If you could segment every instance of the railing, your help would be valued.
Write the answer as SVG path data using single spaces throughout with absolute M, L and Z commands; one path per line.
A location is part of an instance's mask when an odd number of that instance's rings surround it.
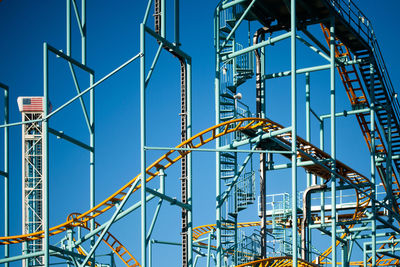
M 381 75 L 383 84 L 386 89 L 388 93 L 388 97 L 392 105 L 393 112 L 395 115 L 395 120 L 399 121 L 400 110 L 400 106 L 392 83 L 390 78 L 376 37 L 370 21 L 358 7 L 350 0 L 326 0 L 336 11 L 363 39 L 369 45 L 373 52 L 376 64 Z

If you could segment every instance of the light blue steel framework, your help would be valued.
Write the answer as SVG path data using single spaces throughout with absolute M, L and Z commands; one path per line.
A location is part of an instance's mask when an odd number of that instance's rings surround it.
M 194 141 L 185 143 L 192 136 L 191 105 L 191 58 L 179 46 L 179 0 L 174 0 L 174 40 L 169 42 L 166 32 L 166 0 L 148 0 L 145 14 L 140 27 L 140 52 L 96 82 L 93 70 L 86 65 L 86 1 L 82 0 L 79 9 L 76 0 L 66 0 L 67 33 L 66 54 L 44 42 L 44 103 L 49 103 L 49 52 L 67 61 L 76 87 L 76 96 L 50 112 L 47 104 L 42 118 L 16 123 L 8 123 L 8 87 L 0 83 L 5 92 L 5 123 L 0 127 L 5 129 L 5 158 L 4 169 L 0 174 L 5 177 L 5 236 L 0 239 L 5 248 L 5 258 L 0 260 L 0 264 L 42 257 L 44 267 L 51 264 L 114 266 L 113 254 L 119 256 L 127 266 L 152 266 L 154 244 L 182 247 L 182 266 L 195 266 L 203 256 L 208 266 L 264 266 L 284 264 L 293 266 L 344 265 L 387 265 L 400 263 L 398 243 L 400 231 L 399 195 L 397 179 L 400 166 L 400 140 L 399 105 L 369 20 L 362 13 L 351 1 L 333 0 L 286 1 L 282 0 L 225 0 L 218 3 L 214 16 L 215 74 L 215 108 L 217 128 L 211 130 L 210 140 L 216 137 L 216 148 L 198 148 Z M 106 201 L 95 206 L 95 181 L 94 88 L 134 61 L 140 58 L 140 114 L 141 174 L 114 195 L 111 202 Z M 8 127 L 41 122 L 43 134 L 43 206 L 44 232 L 39 234 L 44 240 L 42 250 L 9 258 L 8 244 L 29 242 L 26 237 L 8 237 L 9 169 Z M 68 226 L 56 228 L 67 234 L 55 245 L 50 245 L 50 236 L 59 232 L 49 229 L 49 133 L 80 147 L 90 153 L 90 214 L 74 214 L 69 217 Z M 160 55 L 164 48 L 180 61 L 181 85 L 181 133 L 183 145 L 176 147 L 150 147 L 146 141 L 146 91 Z M 216 224 L 193 228 L 192 223 L 192 196 L 191 151 L 215 152 L 216 156 Z M 336 118 L 350 116 L 368 116 L 367 128 L 361 128 L 371 151 L 371 174 L 365 177 L 336 160 Z M 268 79 L 291 76 L 290 123 L 286 128 L 267 120 L 265 91 L 268 87 Z M 342 77 L 350 74 L 342 69 L 353 65 L 367 91 L 363 104 L 350 102 L 352 110 L 336 113 L 336 68 Z M 50 119 L 74 101 L 80 102 L 90 137 L 90 145 L 50 127 Z M 141 209 L 140 264 L 109 232 L 110 226 L 136 209 Z M 159 241 L 151 238 L 164 200 L 182 209 L 182 242 Z M 167 156 L 163 159 L 170 163 L 147 166 L 146 153 L 150 150 L 175 151 L 181 161 L 181 201 L 165 194 L 165 166 L 176 162 Z M 330 114 L 319 115 L 311 108 L 312 72 L 329 70 Z M 279 46 L 284 39 L 290 39 L 291 70 L 266 74 L 267 46 Z M 291 168 L 291 192 L 266 195 L 266 177 L 273 176 L 274 171 Z M 304 74 L 306 78 L 306 140 L 298 137 L 297 86 L 296 77 Z M 327 64 L 297 69 L 296 54 L 298 44 L 304 45 L 326 60 Z M 240 213 L 257 200 L 256 177 L 260 177 L 259 222 L 240 223 Z M 76 17 L 81 41 L 81 58 L 76 60 L 71 50 L 71 13 Z M 256 115 L 251 115 L 250 104 L 242 102 L 240 92 L 255 79 L 256 83 L 251 85 L 256 91 Z M 307 30 L 307 26 L 322 22 L 330 47 L 325 47 L 320 40 Z M 314 117 L 320 124 L 320 150 L 311 144 L 311 121 Z M 94 254 L 102 240 L 114 251 L 109 260 Z M 89 74 L 90 83 L 83 91 L 75 73 L 75 68 L 79 68 Z M 307 185 L 302 196 L 298 186 L 298 166 L 307 170 Z M 147 37 L 154 38 L 159 48 L 150 64 L 145 63 L 150 57 Z M 147 202 L 155 198 L 159 199 L 151 223 L 147 222 Z M 116 208 L 103 225 L 97 224 L 94 218 L 110 208 Z M 316 240 L 321 234 L 330 236 L 331 247 L 324 251 Z M 140 189 L 141 200 L 136 203 L 125 205 L 132 193 Z M 154 177 L 159 177 L 159 188 L 153 190 L 146 182 Z M 377 193 L 376 169 L 386 190 Z M 282 164 L 274 164 L 274 155 L 281 155 L 291 162 Z M 347 57 L 339 56 L 339 46 L 347 46 L 350 52 Z M 325 153 L 325 135 L 329 135 L 330 151 Z M 154 5 L 154 27 L 148 22 Z M 330 119 L 330 133 L 325 133 L 325 122 Z M 260 227 L 260 231 L 250 232 L 241 228 Z M 377 141 L 378 130 L 383 132 L 382 144 Z M 344 83 L 350 93 L 354 91 L 350 82 Z M 89 106 L 84 100 L 84 94 L 90 94 Z M 206 142 L 201 135 L 197 135 L 200 145 Z M 252 40 L 250 29 L 258 27 Z M 361 258 L 354 252 L 358 246 Z

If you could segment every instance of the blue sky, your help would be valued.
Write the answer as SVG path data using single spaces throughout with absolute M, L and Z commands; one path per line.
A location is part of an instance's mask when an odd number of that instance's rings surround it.
M 20 96 L 42 95 L 42 48 L 44 40 L 58 49 L 65 50 L 65 1 L 18 1 L 2 0 L 0 4 L 1 23 L 0 28 L 0 82 L 10 85 L 11 121 L 20 121 L 16 98 Z M 137 174 L 140 170 L 139 131 L 139 65 L 136 61 L 96 89 L 96 203 L 101 201 Z M 103 0 L 87 2 L 88 64 L 96 73 L 97 80 L 139 52 L 139 25 L 145 12 L 145 1 L 132 1 L 122 0 L 117 3 Z M 214 125 L 214 73 L 213 14 L 217 1 L 181 1 L 181 46 L 193 59 L 193 134 Z M 89 154 L 63 141 L 51 137 L 51 191 L 50 201 L 51 225 L 62 223 L 70 212 L 85 212 L 89 206 Z M 147 90 L 147 106 L 148 146 L 176 146 L 179 142 L 179 62 L 164 51 Z M 397 52 L 398 41 L 396 25 L 400 3 L 394 0 L 379 4 L 372 0 L 365 0 L 359 5 L 372 22 L 396 91 L 400 82 L 399 56 Z M 215 156 L 211 153 L 198 152 L 193 156 L 194 226 L 215 223 Z M 346 120 L 338 119 L 338 158 L 355 169 L 365 174 L 369 172 L 369 155 L 360 131 L 352 117 Z M 11 131 L 11 234 L 19 234 L 21 230 L 21 127 L 14 127 Z M 267 82 L 267 116 L 286 127 L 290 122 L 290 79 L 284 78 Z M 55 108 L 74 95 L 75 91 L 68 67 L 62 59 L 50 56 L 50 98 Z M 89 137 L 79 104 L 75 103 L 50 121 L 52 127 L 87 142 Z M 179 241 L 180 210 L 165 203 L 154 234 L 156 240 Z M 140 223 L 139 212 L 135 212 L 110 230 L 139 258 Z M 313 108 L 320 114 L 329 112 L 329 72 L 311 75 Z M 289 41 L 285 41 L 278 45 L 267 48 L 267 72 L 288 70 L 290 66 Z M 289 191 L 290 171 L 272 172 L 267 187 L 268 194 Z M 168 256 L 172 261 L 165 266 L 176 266 L 180 261 L 179 248 L 159 246 L 155 247 L 159 264 L 161 258 Z M 304 77 L 299 75 L 299 135 L 305 137 Z M 179 198 L 179 165 L 167 171 L 167 192 Z M 299 45 L 298 66 L 303 67 L 325 62 Z M 250 81 L 240 89 L 244 97 L 243 101 L 249 104 L 254 112 L 254 79 Z M 351 109 L 344 90 L 337 75 L 338 95 L 337 110 Z M 80 44 L 77 28 L 73 25 L 73 57 L 79 59 Z M 254 205 L 243 214 L 243 220 L 258 220 Z M 312 143 L 319 144 L 317 126 L 314 119 Z M 78 72 L 82 89 L 88 86 L 88 77 Z M 172 25 L 168 19 L 167 37 L 173 39 Z M 155 41 L 148 38 L 150 54 L 154 54 Z M 162 154 L 157 152 L 149 152 L 149 162 Z M 322 36 L 318 26 L 310 29 L 318 36 Z M 13 255 L 18 254 L 20 247 L 15 245 L 12 250 Z M 299 169 L 299 177 L 305 178 L 304 172 Z M 0 226 L 3 230 L 2 213 L 0 215 Z M 300 183 L 300 190 L 304 189 L 304 179 Z M 3 189 L 0 195 L 3 199 Z

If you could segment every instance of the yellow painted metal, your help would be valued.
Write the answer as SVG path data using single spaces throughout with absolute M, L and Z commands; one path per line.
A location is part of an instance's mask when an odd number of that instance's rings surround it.
M 103 239 L 102 239 L 105 244 L 124 262 L 127 267 L 137 267 L 141 266 L 139 263 L 123 244 L 114 236 L 109 232 L 107 232 Z M 80 215 L 79 213 L 73 213 L 68 216 L 68 220 L 72 220 Z M 90 227 L 87 222 L 78 226 L 90 231 Z M 100 225 L 99 223 L 95 222 L 95 228 L 99 227 Z M 79 250 L 79 246 L 78 248 L 78 252 L 81 253 Z M 96 235 L 99 237 L 100 233 Z
M 233 132 L 247 130 L 261 130 L 265 133 L 272 133 L 278 130 L 282 130 L 284 127 L 268 119 L 254 118 L 242 118 L 224 122 L 207 129 L 195 135 L 186 141 L 178 145 L 177 148 L 187 147 L 194 148 L 198 148 L 222 136 Z M 71 218 L 66 222 L 50 229 L 50 236 L 63 232 L 71 228 L 80 226 L 83 227 L 91 218 L 99 216 L 113 207 L 119 202 L 123 200 L 130 187 L 141 176 L 139 174 L 124 186 L 98 205 L 84 213 Z M 321 165 L 317 164 L 303 167 L 308 171 L 317 175 L 327 180 L 330 179 L 330 155 L 297 136 L 298 158 L 305 160 L 319 160 Z M 156 177 L 160 168 L 166 169 L 191 152 L 172 149 L 166 153 L 148 167 L 145 172 L 149 175 L 147 182 Z M 371 182 L 367 178 L 339 161 L 336 161 L 337 173 L 349 182 L 356 185 L 360 185 Z M 0 237 L 0 244 L 15 244 L 27 241 L 43 238 L 43 231 L 29 234 L 5 237 Z M 352 220 L 357 220 L 362 216 L 365 209 L 369 203 L 369 198 L 357 191 L 357 200 Z M 290 148 L 292 139 L 289 131 L 274 137 L 286 145 Z M 212 225 L 207 226 L 209 227 L 199 228 L 193 234 L 199 236 L 206 230 L 211 231 Z M 368 193 L 372 190 L 369 188 L 363 188 Z M 249 226 L 249 223 L 244 223 L 242 227 Z M 223 129 L 217 134 L 217 128 Z M 283 264 L 286 262 L 282 260 L 279 264 Z M 134 191 L 140 189 L 139 185 Z M 278 266 L 287 266 L 285 265 L 275 265 Z
M 269 267 L 292 266 L 292 257 L 290 256 L 285 256 L 283 257 L 273 257 L 246 263 L 236 266 L 237 267 Z M 311 267 L 316 267 L 320 266 L 300 259 L 299 259 L 297 263 L 298 266 L 302 267 L 306 267 L 310 266 Z

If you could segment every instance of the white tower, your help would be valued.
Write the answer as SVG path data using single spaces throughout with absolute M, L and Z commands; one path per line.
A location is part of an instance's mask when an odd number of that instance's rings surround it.
M 22 196 L 23 197 L 22 204 L 22 228 L 23 234 L 31 233 L 43 230 L 43 195 L 42 150 L 42 142 L 43 138 L 42 125 L 41 121 L 27 123 L 22 125 Z M 20 112 L 22 113 L 22 121 L 39 120 L 43 118 L 44 108 L 44 97 L 19 97 L 17 100 Z M 31 241 L 24 248 L 24 253 L 30 253 L 37 252 L 42 250 L 42 239 Z M 39 266 L 43 266 L 43 257 L 39 256 L 22 262 L 24 267 Z

